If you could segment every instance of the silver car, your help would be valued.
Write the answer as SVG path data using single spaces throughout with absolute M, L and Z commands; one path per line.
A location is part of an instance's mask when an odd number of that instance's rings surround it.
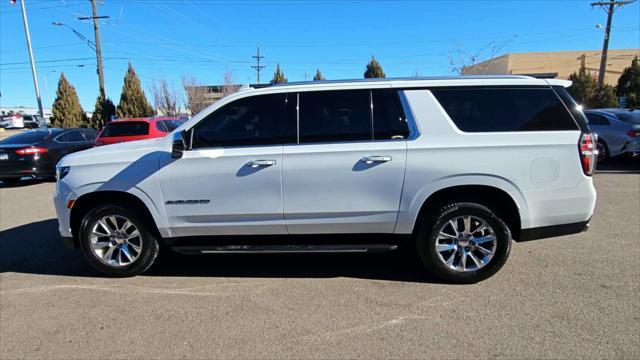
M 598 160 L 602 161 L 612 157 L 627 153 L 634 154 L 640 153 L 640 113 L 621 109 L 596 109 L 583 111 L 589 121 L 589 126 L 598 136 L 597 146 L 599 153 Z

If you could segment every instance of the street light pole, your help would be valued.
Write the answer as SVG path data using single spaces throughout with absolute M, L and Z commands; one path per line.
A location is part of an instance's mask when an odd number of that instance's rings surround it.
M 44 119 L 44 114 L 38 82 L 38 80 L 32 48 L 27 17 L 26 13 L 25 4 L 24 0 L 21 0 L 21 5 L 23 21 L 25 32 L 28 50 L 30 59 L 32 73 L 38 106 L 39 112 L 42 119 Z M 46 127 L 46 120 L 45 125 Z
M 104 80 L 102 60 L 101 52 L 100 37 L 98 23 L 98 19 L 102 19 L 109 18 L 109 16 L 97 16 L 97 9 L 96 0 L 91 0 L 92 6 L 92 17 L 79 17 L 78 20 L 87 20 L 92 19 L 93 21 L 95 41 L 95 47 L 97 62 L 97 71 L 99 79 L 99 90 L 102 97 L 106 98 Z

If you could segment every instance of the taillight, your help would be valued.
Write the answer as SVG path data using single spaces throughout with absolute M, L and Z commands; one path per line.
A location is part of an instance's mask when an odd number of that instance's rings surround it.
M 26 147 L 28 148 L 24 148 L 16 150 L 15 153 L 19 155 L 34 155 L 46 153 L 49 149 L 38 147 Z
M 640 136 L 640 129 L 636 129 L 634 130 L 629 130 L 626 134 L 630 137 L 635 137 Z
M 582 133 L 579 144 L 579 154 L 582 167 L 584 174 L 588 176 L 592 175 L 595 168 L 597 156 L 597 152 L 595 144 L 596 140 L 597 141 L 594 135 L 590 133 Z

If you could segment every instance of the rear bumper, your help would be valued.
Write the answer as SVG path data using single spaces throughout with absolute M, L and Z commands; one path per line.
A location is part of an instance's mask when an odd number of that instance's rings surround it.
M 540 227 L 525 229 L 521 230 L 519 238 L 517 241 L 521 242 L 562 236 L 580 233 L 588 230 L 589 226 L 589 220 L 573 223 L 549 226 Z

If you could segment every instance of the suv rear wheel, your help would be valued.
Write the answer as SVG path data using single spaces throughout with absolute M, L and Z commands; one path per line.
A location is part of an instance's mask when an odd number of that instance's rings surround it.
M 496 273 L 505 263 L 509 255 L 511 243 L 511 236 L 508 226 L 489 209 L 482 205 L 474 203 L 453 203 L 442 207 L 434 221 L 426 221 L 417 233 L 418 251 L 421 259 L 426 268 L 437 277 L 448 282 L 457 283 L 474 283 L 485 279 Z
M 149 231 L 148 226 L 130 211 L 117 205 L 104 205 L 95 208 L 88 213 L 82 221 L 79 233 L 80 247 L 85 257 L 91 265 L 99 271 L 109 276 L 120 277 L 134 276 L 144 272 L 154 263 L 159 251 L 159 245 L 154 235 Z

